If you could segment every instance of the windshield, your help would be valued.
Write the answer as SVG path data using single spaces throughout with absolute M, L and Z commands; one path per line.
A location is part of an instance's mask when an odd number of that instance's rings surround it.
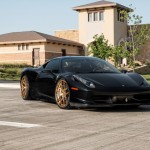
M 121 72 L 114 67 L 114 66 L 107 62 L 101 59 L 96 58 L 92 57 L 84 57 L 86 58 L 82 57 L 80 59 L 80 57 L 78 58 L 67 58 L 62 61 L 62 66 L 63 72 L 81 73 L 119 73 Z

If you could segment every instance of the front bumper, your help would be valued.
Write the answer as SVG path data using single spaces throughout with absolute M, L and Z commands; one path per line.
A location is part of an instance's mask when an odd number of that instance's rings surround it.
M 127 105 L 150 105 L 150 89 L 145 89 L 147 90 L 138 90 L 118 91 L 106 91 L 108 92 L 103 91 L 99 92 L 100 91 L 89 91 L 91 90 L 83 91 L 74 91 L 74 93 L 72 93 L 71 105 L 73 106 L 82 107 L 101 107 L 110 106 Z

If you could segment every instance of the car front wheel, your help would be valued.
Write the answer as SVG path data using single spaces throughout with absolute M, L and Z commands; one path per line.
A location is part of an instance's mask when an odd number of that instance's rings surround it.
M 21 95 L 24 100 L 30 100 L 31 99 L 30 92 L 30 86 L 28 78 L 25 74 L 21 79 L 20 85 L 21 87 Z
M 70 92 L 68 84 L 66 80 L 64 79 L 60 79 L 57 83 L 55 90 L 55 99 L 58 106 L 62 109 L 69 109 L 70 107 Z

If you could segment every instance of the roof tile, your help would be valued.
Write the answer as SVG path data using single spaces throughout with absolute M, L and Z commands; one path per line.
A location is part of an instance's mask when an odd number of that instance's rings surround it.
M 9 43 L 14 43 L 23 42 L 38 41 L 39 43 L 39 41 L 43 42 L 41 41 L 50 42 L 54 42 L 63 44 L 67 44 L 79 46 L 83 46 L 83 44 L 69 40 L 68 40 L 61 38 L 46 34 L 34 31 L 26 31 L 22 32 L 14 32 L 0 35 L 0 44 L 3 43 L 3 44 L 6 43 L 6 44 Z
M 80 11 L 78 10 L 87 9 L 94 8 L 109 7 L 114 6 L 126 9 L 129 11 L 131 9 L 120 4 L 113 2 L 102 0 L 100 1 L 99 1 L 91 3 L 85 5 L 81 5 L 76 7 L 73 7 L 73 10 Z

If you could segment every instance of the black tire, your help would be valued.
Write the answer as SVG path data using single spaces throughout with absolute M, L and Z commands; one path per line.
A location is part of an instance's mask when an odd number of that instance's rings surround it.
M 70 91 L 67 81 L 65 79 L 61 79 L 57 82 L 55 90 L 55 99 L 57 104 L 59 108 L 64 109 L 69 109 L 71 108 L 70 103 Z
M 21 90 L 21 95 L 22 99 L 27 100 L 31 100 L 32 99 L 30 95 L 30 86 L 28 77 L 25 75 L 23 76 L 22 77 L 20 82 Z

